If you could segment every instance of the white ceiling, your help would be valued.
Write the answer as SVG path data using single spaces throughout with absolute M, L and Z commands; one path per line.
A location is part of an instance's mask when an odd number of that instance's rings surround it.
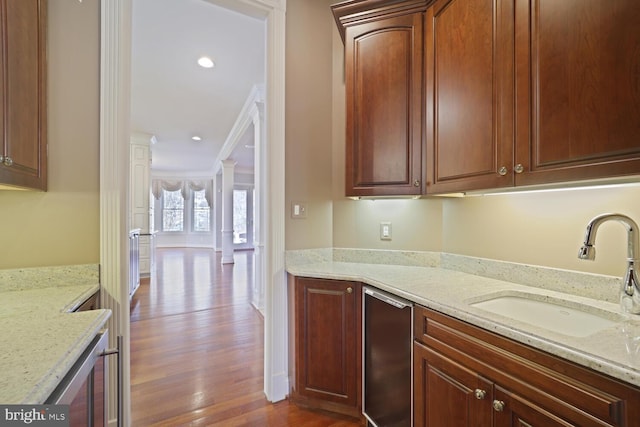
M 157 143 L 152 146 L 152 171 L 158 174 L 206 174 L 214 170 L 214 162 L 254 85 L 264 83 L 265 45 L 265 27 L 263 19 L 247 16 L 211 3 L 219 0 L 133 0 L 132 47 L 131 127 L 133 132 L 142 132 L 155 136 Z M 253 129 L 251 125 L 230 158 L 236 160 L 238 169 L 252 169 L 253 150 L 244 147 L 253 144 Z M 204 69 L 195 62 L 202 55 L 210 56 L 215 63 L 214 69 Z M 202 137 L 202 142 L 192 142 L 191 137 L 196 134 Z

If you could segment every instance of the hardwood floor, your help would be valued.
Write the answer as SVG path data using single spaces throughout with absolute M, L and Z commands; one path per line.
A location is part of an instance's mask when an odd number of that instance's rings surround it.
M 131 378 L 132 426 L 256 426 L 347 427 L 360 425 L 357 421 L 336 415 L 305 410 L 297 407 L 286 400 L 273 404 L 266 400 L 263 393 L 263 318 L 250 304 L 252 284 L 253 252 L 235 252 L 235 264 L 221 266 L 219 253 L 204 248 L 157 249 L 155 273 L 151 283 L 142 283 L 133 299 L 131 307 Z

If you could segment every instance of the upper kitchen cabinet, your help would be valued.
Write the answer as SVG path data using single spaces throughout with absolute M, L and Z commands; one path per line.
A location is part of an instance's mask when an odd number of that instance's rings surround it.
M 531 0 L 516 2 L 515 18 L 516 108 L 516 185 L 522 185 L 610 177 L 640 173 L 640 3 L 636 0 Z
M 426 67 L 426 140 L 428 163 L 427 193 L 447 192 L 483 188 L 491 188 L 514 185 L 514 177 L 505 171 L 512 169 L 513 153 L 514 78 L 513 73 L 513 0 L 439 0 L 426 13 L 425 49 Z
M 640 3 L 634 0 L 607 1 L 595 0 L 439 0 L 428 10 L 425 25 L 427 155 L 429 159 L 427 193 L 437 193 L 610 178 L 640 174 L 640 84 L 637 76 L 640 65 Z
M 350 0 L 331 6 L 345 44 L 346 132 L 346 180 L 345 191 L 347 196 L 383 196 L 420 195 L 423 191 L 423 67 L 423 22 L 427 1 L 410 1 Z
M 2 138 L 2 148 L 0 152 L 0 188 L 28 188 L 42 190 L 47 188 L 46 69 L 46 18 L 47 4 L 46 0 L 0 0 L 0 138 Z

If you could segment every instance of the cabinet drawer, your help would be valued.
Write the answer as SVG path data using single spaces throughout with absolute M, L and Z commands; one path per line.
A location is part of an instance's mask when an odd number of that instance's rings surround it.
M 577 412 L 586 413 L 593 422 L 577 425 L 603 425 L 591 418 L 594 417 L 608 425 L 621 426 L 630 426 L 629 420 L 638 418 L 640 400 L 640 390 L 575 364 L 434 311 L 416 305 L 415 310 L 414 338 L 419 342 L 447 357 L 456 361 L 514 392 L 529 398 L 542 408 L 552 408 L 555 413 L 567 419 L 575 419 Z

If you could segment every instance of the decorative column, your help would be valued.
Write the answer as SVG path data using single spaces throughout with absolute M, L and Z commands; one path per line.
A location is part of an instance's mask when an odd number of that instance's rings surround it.
M 233 200 L 234 174 L 235 162 L 227 159 L 222 161 L 222 237 L 222 255 L 221 264 L 234 264 L 233 232 Z

